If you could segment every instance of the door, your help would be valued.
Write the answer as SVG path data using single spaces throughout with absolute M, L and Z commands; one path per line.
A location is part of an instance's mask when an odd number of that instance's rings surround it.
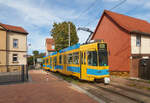
M 80 78 L 84 80 L 84 78 L 85 80 L 87 75 L 86 71 L 87 67 L 86 69 L 87 65 L 87 59 L 86 52 L 85 51 L 81 52 L 80 56 L 81 54 L 80 64 L 81 64 L 80 68 L 81 66 L 80 73 Z
M 66 57 L 67 58 L 65 54 L 63 56 L 63 73 L 66 73 L 67 71 L 67 64 L 66 59 L 67 61 Z
M 143 79 L 150 80 L 150 59 L 141 59 L 139 65 L 139 77 Z
M 54 72 L 54 57 L 52 57 L 52 69 Z

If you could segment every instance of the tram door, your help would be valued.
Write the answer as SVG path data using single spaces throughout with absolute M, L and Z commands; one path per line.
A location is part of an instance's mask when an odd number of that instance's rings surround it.
M 53 65 L 52 63 L 53 68 L 52 66 L 53 70 L 54 70 L 57 68 L 55 67 L 57 64 L 56 65 L 57 59 L 55 55 L 53 58 Z
M 67 60 L 66 62 L 67 58 L 65 54 L 64 53 L 63 60 L 63 73 L 66 73 L 67 69 Z
M 80 68 L 81 72 L 80 77 L 82 79 L 86 79 L 86 66 L 87 68 L 86 63 L 86 58 L 87 60 L 86 52 L 84 51 L 82 52 L 81 53 L 81 62 L 80 60 L 81 67 L 80 65 L 81 69 Z

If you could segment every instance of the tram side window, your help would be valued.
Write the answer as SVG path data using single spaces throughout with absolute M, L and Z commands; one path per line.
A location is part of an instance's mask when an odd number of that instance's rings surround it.
M 57 61 L 57 58 L 55 56 L 54 58 L 54 62 L 56 65 Z
M 62 64 L 62 55 L 60 55 L 59 58 L 59 64 Z
M 84 64 L 86 64 L 86 52 L 84 52 Z
M 54 56 L 53 61 L 54 66 L 58 65 L 57 64 L 57 58 L 55 57 Z
M 66 55 L 64 55 L 64 64 L 66 64 Z
M 73 59 L 73 64 L 79 64 L 79 52 L 75 52 L 77 53 L 73 53 L 74 58 Z
M 81 52 L 81 64 L 83 64 L 83 52 Z
M 45 64 L 45 58 L 43 61 L 43 64 Z
M 48 64 L 48 59 L 46 59 L 46 64 Z
M 87 55 L 88 55 L 88 65 L 93 66 L 97 66 L 97 52 L 95 51 L 89 51 Z
M 72 61 L 73 57 L 72 59 L 72 54 L 68 54 L 68 64 L 72 64 Z
M 52 57 L 50 57 L 50 65 L 52 65 Z

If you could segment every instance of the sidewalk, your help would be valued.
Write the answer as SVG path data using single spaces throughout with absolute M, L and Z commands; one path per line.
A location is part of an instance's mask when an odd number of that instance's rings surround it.
M 50 74 L 46 75 L 48 74 L 44 71 L 40 70 L 33 70 L 29 73 L 32 78 L 32 82 L 20 84 L 10 85 L 4 85 L 0 86 L 0 94 L 1 92 L 0 99 L 0 103 L 98 103 L 78 89 L 64 81 L 59 79 L 56 77 Z

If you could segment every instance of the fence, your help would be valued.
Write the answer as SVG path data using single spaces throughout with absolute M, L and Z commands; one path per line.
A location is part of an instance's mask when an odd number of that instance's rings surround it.
M 28 70 L 27 66 L 23 65 L 19 65 L 15 66 L 0 66 L 0 69 L 4 69 L 3 70 L 3 72 L 0 72 L 0 86 L 2 84 L 6 84 L 17 83 L 24 82 L 28 80 Z M 4 70 L 5 68 L 8 70 Z

